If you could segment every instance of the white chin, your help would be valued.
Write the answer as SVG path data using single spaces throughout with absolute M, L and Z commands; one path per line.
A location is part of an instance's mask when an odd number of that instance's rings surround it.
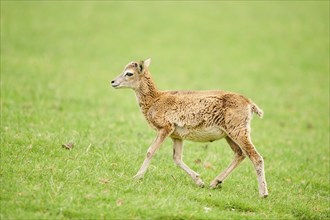
M 113 88 L 118 89 L 129 88 L 129 87 L 122 85 L 112 85 Z

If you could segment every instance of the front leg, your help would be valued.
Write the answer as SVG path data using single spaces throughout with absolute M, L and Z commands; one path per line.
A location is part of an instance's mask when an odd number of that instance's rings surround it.
M 204 187 L 204 184 L 200 177 L 200 175 L 191 169 L 184 163 L 182 159 L 183 149 L 183 141 L 181 140 L 172 138 L 173 144 L 173 158 L 175 163 L 181 168 L 189 175 L 191 176 L 191 177 L 198 186 L 203 187 Z
M 150 163 L 153 156 L 160 147 L 161 145 L 171 132 L 171 130 L 169 129 L 162 129 L 160 130 L 159 130 L 156 138 L 149 148 L 148 149 L 146 157 L 140 169 L 134 177 L 136 179 L 142 179 Z

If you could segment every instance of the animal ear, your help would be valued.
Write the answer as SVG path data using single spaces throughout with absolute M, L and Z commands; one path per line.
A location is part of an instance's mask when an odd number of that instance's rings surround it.
M 139 71 L 142 73 L 145 68 L 148 68 L 151 62 L 151 59 L 150 58 L 144 61 L 141 61 L 139 64 Z
M 144 65 L 145 67 L 149 67 L 149 66 L 151 63 L 151 58 L 149 58 L 144 61 Z

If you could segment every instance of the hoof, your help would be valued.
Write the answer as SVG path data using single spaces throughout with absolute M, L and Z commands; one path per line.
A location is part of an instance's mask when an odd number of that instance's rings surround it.
M 260 197 L 263 198 L 267 198 L 268 196 L 268 194 L 260 194 Z
M 199 178 L 196 180 L 195 181 L 196 185 L 202 188 L 206 187 L 205 186 L 204 182 Z
M 202 188 L 206 187 L 205 186 L 204 182 L 202 181 L 199 182 L 195 184 L 198 184 L 196 185 Z
M 139 180 L 143 179 L 144 175 L 145 174 L 136 174 L 133 178 L 133 179 L 138 180 Z
M 265 186 L 265 188 L 259 189 L 259 194 L 261 198 L 265 198 L 268 197 L 268 190 Z
M 211 182 L 210 187 L 211 189 L 215 189 L 220 187 L 222 182 L 222 181 L 215 180 Z

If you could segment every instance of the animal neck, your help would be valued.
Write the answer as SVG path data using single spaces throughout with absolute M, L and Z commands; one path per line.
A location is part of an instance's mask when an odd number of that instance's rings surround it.
M 153 81 L 149 72 L 145 72 L 142 78 L 139 86 L 135 91 L 138 103 L 141 109 L 143 114 L 146 116 L 148 111 L 156 99 L 159 97 L 160 93 L 158 89 L 156 87 Z

